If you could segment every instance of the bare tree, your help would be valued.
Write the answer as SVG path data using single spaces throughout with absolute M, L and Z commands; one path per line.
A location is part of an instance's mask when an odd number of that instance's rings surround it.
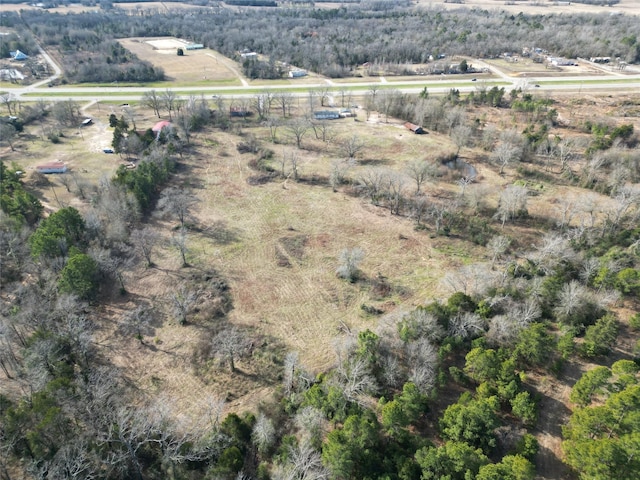
M 526 187 L 515 185 L 510 185 L 505 188 L 501 194 L 497 211 L 496 216 L 501 222 L 503 229 L 507 220 L 510 220 L 527 214 L 527 207 L 528 191 Z
M 359 267 L 360 264 L 364 258 L 364 251 L 358 247 L 354 247 L 354 248 L 342 250 L 339 256 L 339 265 L 336 271 L 338 277 L 354 282 L 358 279 L 360 274 Z
M 464 339 L 481 335 L 484 331 L 485 325 L 485 321 L 476 313 L 466 312 L 456 314 L 453 318 L 450 319 L 449 326 L 449 330 L 448 334 L 453 337 L 458 337 Z
M 258 115 L 260 120 L 262 120 L 266 118 L 270 115 L 272 104 L 274 100 L 274 94 L 268 90 L 264 90 L 264 91 L 260 93 L 255 95 L 252 100 L 252 105 L 254 109 Z
M 415 196 L 421 195 L 421 188 L 424 183 L 434 177 L 436 168 L 425 160 L 420 160 L 416 159 L 411 161 L 407 164 L 405 169 L 410 178 L 415 182 L 416 186 Z
M 435 383 L 438 364 L 438 359 L 437 348 L 426 338 L 422 337 L 415 341 L 409 342 L 406 346 L 409 369 L 409 381 L 413 382 L 423 394 L 430 394 Z
M 14 126 L 10 124 L 4 122 L 0 122 L 0 141 L 5 142 L 10 146 L 11 151 L 15 151 L 15 144 L 14 140 L 17 134 L 17 132 Z
M 448 108 L 445 112 L 444 119 L 446 123 L 447 128 L 450 135 L 453 133 L 454 128 L 463 125 L 465 116 L 465 109 L 460 106 L 454 106 L 456 107 Z
M 297 412 L 294 418 L 294 423 L 296 426 L 302 437 L 303 441 L 307 440 L 313 444 L 320 444 L 327 426 L 327 421 L 323 412 L 317 408 L 311 406 L 307 406 L 297 411 Z
M 134 309 L 127 312 L 122 318 L 120 326 L 120 330 L 126 333 L 133 333 L 135 337 L 140 343 L 141 345 L 144 344 L 144 337 L 150 330 L 150 325 L 153 318 L 152 317 L 151 313 L 147 307 L 143 305 L 139 305 Z
M 222 364 L 227 364 L 232 373 L 236 372 L 236 361 L 249 353 L 250 349 L 250 343 L 245 333 L 240 331 L 237 327 L 233 326 L 218 333 L 212 340 L 211 344 L 213 353 Z
M 266 121 L 266 124 L 269 129 L 269 133 L 272 144 L 277 142 L 277 129 L 281 126 L 281 122 L 280 121 L 277 117 L 273 116 L 269 116 Z
M 471 141 L 473 132 L 470 126 L 461 124 L 452 127 L 450 135 L 457 148 L 456 157 L 459 155 L 461 148 L 469 146 Z
M 191 192 L 183 188 L 173 187 L 169 187 L 164 190 L 158 203 L 158 209 L 162 211 L 165 215 L 169 215 L 175 217 L 179 222 L 181 230 L 182 229 L 186 228 L 186 224 L 191 218 L 191 210 L 196 201 L 196 199 Z
M 172 304 L 174 314 L 181 325 L 185 325 L 189 314 L 192 308 L 198 299 L 200 292 L 187 285 L 186 283 L 181 283 L 177 288 L 170 293 L 170 297 Z
M 291 114 L 291 107 L 293 103 L 293 95 L 288 92 L 279 92 L 275 94 L 275 100 L 280 108 L 282 113 L 282 117 L 285 118 Z
M 369 361 L 365 358 L 361 356 L 350 356 L 339 362 L 335 370 L 335 380 L 338 386 L 347 400 L 363 405 L 366 404 L 366 396 L 375 393 L 378 389 L 377 383 L 371 371 Z
M 382 198 L 386 181 L 387 173 L 385 170 L 378 168 L 370 168 L 361 174 L 358 180 L 360 190 L 370 198 L 371 202 L 375 205 L 379 205 Z
M 384 187 L 387 200 L 387 205 L 391 213 L 398 216 L 401 212 L 404 201 L 404 192 L 405 178 L 401 173 L 394 172 L 387 175 Z
M 178 99 L 176 94 L 172 89 L 167 88 L 161 95 L 161 103 L 163 107 L 167 110 L 169 115 L 169 119 L 172 120 L 172 112 L 176 109 L 177 105 L 177 101 Z
M 14 115 L 17 114 L 16 106 L 17 102 L 16 97 L 12 93 L 8 93 L 4 92 L 5 93 L 0 94 L 0 103 L 4 104 L 7 109 L 9 117 Z
M 143 93 L 142 101 L 143 105 L 153 110 L 155 115 L 160 119 L 160 109 L 163 104 L 163 100 L 158 94 L 156 90 L 151 90 Z
M 330 473 L 323 465 L 320 453 L 314 449 L 310 441 L 303 440 L 296 446 L 290 446 L 286 457 L 287 463 L 283 465 L 276 465 L 273 474 L 273 480 L 328 480 L 330 477 Z
M 159 241 L 159 235 L 155 230 L 147 226 L 142 229 L 134 230 L 131 234 L 131 241 L 136 249 L 141 253 L 146 262 L 147 267 L 153 266 L 152 254 Z
M 258 415 L 252 431 L 251 437 L 254 444 L 261 454 L 266 454 L 268 450 L 272 447 L 276 438 L 276 430 L 271 419 L 268 418 L 264 413 L 260 412 Z
M 506 142 L 502 142 L 497 145 L 493 151 L 491 157 L 500 167 L 499 173 L 500 175 L 504 174 L 505 168 L 514 161 L 519 160 L 520 149 L 516 146 Z
M 329 183 L 333 189 L 334 192 L 337 191 L 337 187 L 344 183 L 348 172 L 354 165 L 354 161 L 347 160 L 333 159 L 331 166 L 331 170 L 329 178 Z
M 348 158 L 351 159 L 355 158 L 358 153 L 366 146 L 365 142 L 357 135 L 355 134 L 339 142 L 339 147 L 340 151 Z
M 491 238 L 487 244 L 487 248 L 491 254 L 491 263 L 492 269 L 497 260 L 507 251 L 512 241 L 507 237 L 499 235 Z
M 289 121 L 284 127 L 286 130 L 295 140 L 297 148 L 301 148 L 303 138 L 308 131 L 309 127 L 309 122 L 305 119 L 301 118 L 297 118 Z

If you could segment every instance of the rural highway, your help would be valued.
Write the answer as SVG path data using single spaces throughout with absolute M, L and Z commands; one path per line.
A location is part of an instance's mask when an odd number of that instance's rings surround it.
M 237 98 L 254 96 L 258 92 L 266 90 L 275 91 L 286 91 L 298 97 L 307 96 L 310 89 L 327 88 L 331 91 L 339 92 L 342 87 L 354 96 L 365 95 L 375 84 L 378 89 L 395 89 L 405 93 L 418 93 L 426 87 L 430 94 L 447 94 L 453 87 L 463 93 L 468 93 L 482 88 L 503 87 L 508 91 L 519 88 L 548 94 L 613 93 L 640 93 L 640 73 L 626 74 L 615 74 L 618 72 L 605 72 L 610 74 L 586 76 L 554 77 L 534 76 L 524 78 L 520 77 L 512 77 L 492 65 L 485 65 L 491 72 L 491 77 L 484 73 L 478 74 L 476 80 L 449 75 L 438 77 L 422 77 L 414 81 L 395 81 L 385 78 L 376 83 L 340 83 L 333 80 L 328 86 L 325 80 L 317 84 L 306 84 L 298 86 L 284 85 L 253 85 L 243 81 L 241 86 L 233 87 L 165 87 L 175 91 L 177 97 L 183 99 L 193 95 L 208 95 Z M 124 102 L 140 100 L 144 93 L 149 91 L 153 87 L 126 87 L 115 85 L 98 87 L 64 86 L 48 87 L 50 83 L 56 81 L 62 74 L 62 68 L 41 48 L 41 53 L 55 73 L 51 77 L 26 87 L 6 87 L 3 93 L 18 101 L 62 101 L 71 99 L 81 102 L 97 102 L 101 101 Z M 478 60 L 474 60 L 475 64 L 485 64 Z

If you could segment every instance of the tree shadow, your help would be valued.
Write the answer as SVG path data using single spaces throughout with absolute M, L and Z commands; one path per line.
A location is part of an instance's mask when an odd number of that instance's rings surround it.
M 207 226 L 195 227 L 193 229 L 207 238 L 214 240 L 217 243 L 223 245 L 228 245 L 240 241 L 240 231 L 235 228 L 229 227 L 226 221 L 222 220 L 218 220 Z

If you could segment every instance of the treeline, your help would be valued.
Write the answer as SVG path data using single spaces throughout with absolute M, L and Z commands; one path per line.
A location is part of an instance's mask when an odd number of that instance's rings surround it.
M 430 55 L 445 54 L 449 56 L 461 54 L 479 57 L 489 57 L 534 46 L 567 57 L 609 56 L 633 63 L 640 60 L 640 27 L 633 17 L 622 15 L 546 15 L 542 16 L 463 9 L 452 12 L 433 10 L 394 8 L 390 10 L 374 10 L 365 3 L 333 9 L 292 9 L 286 8 L 239 11 L 222 8 L 213 12 L 204 8 L 195 15 L 191 11 L 178 10 L 151 16 L 129 16 L 113 11 L 62 16 L 34 10 L 23 12 L 22 17 L 45 43 L 62 44 L 65 34 L 72 49 L 98 50 L 104 39 L 135 36 L 176 36 L 203 44 L 233 58 L 246 48 L 279 61 L 324 74 L 348 71 L 366 62 L 404 65 L 415 63 L 427 63 Z M 99 54 L 106 58 L 110 54 L 106 51 Z
M 224 3 L 235 6 L 245 6 L 266 7 L 277 7 L 278 5 L 276 1 L 272 0 L 225 0 Z

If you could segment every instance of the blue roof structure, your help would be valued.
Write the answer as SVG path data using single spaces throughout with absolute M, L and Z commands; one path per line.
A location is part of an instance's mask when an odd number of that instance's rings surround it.
M 14 51 L 10 52 L 11 57 L 15 60 L 26 60 L 28 57 L 29 56 L 19 50 Z

